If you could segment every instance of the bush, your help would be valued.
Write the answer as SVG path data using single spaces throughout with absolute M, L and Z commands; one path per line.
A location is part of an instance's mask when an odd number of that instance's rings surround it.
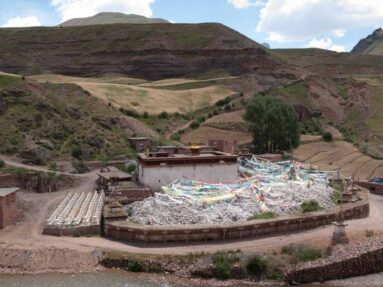
M 158 116 L 159 118 L 164 119 L 168 119 L 169 116 L 167 112 L 165 111 L 161 112 Z
M 171 140 L 176 141 L 180 141 L 180 134 L 178 133 L 174 133 L 176 134 L 172 134 L 170 138 Z
M 220 112 L 216 109 L 213 111 L 213 115 L 218 115 L 219 113 Z
M 57 164 L 54 162 L 53 162 L 49 164 L 49 169 L 52 170 L 56 170 L 57 168 Z
M 311 212 L 320 211 L 322 208 L 319 203 L 318 201 L 314 200 L 305 200 L 301 205 L 301 209 L 303 213 Z
M 5 166 L 5 162 L 2 160 L 0 160 L 0 168 L 6 167 Z
M 225 97 L 227 98 L 217 101 L 215 105 L 219 107 L 222 106 L 227 105 L 229 102 L 230 104 L 231 98 L 229 97 Z
M 226 111 L 230 111 L 231 110 L 231 106 L 229 104 L 225 106 L 224 109 Z
M 139 261 L 134 260 L 130 260 L 128 263 L 128 267 L 127 265 L 129 271 L 134 272 L 141 272 L 143 271 L 143 267 Z
M 149 116 L 148 112 L 145 111 L 143 114 L 143 118 L 147 119 Z
M 213 258 L 213 263 L 214 267 L 213 271 L 214 277 L 215 277 L 222 280 L 226 280 L 230 278 L 230 269 L 233 264 L 239 261 L 239 259 L 237 256 L 229 254 L 215 254 Z
M 199 127 L 200 125 L 201 124 L 197 121 L 194 121 L 190 124 L 190 128 L 195 129 Z
M 77 159 L 81 160 L 82 158 L 83 153 L 82 150 L 80 146 L 76 146 L 72 148 L 72 156 Z
M 136 111 L 125 109 L 121 107 L 119 110 L 121 112 L 128 116 L 136 118 L 139 118 L 139 114 Z
M 312 261 L 322 257 L 321 253 L 319 250 L 308 247 L 307 247 L 297 254 L 297 259 L 300 261 L 306 262 L 308 261 Z
M 329 142 L 333 141 L 333 137 L 332 133 L 328 132 L 324 132 L 322 135 L 323 140 L 327 142 Z
M 129 163 L 125 168 L 125 170 L 127 173 L 131 173 L 135 171 L 137 167 L 137 165 L 133 163 Z
M 257 255 L 252 257 L 247 261 L 246 266 L 246 270 L 249 275 L 253 277 L 258 277 L 263 274 L 267 271 L 267 262 L 260 256 Z
M 205 117 L 203 116 L 201 116 L 197 118 L 197 120 L 199 123 L 203 123 L 205 121 Z

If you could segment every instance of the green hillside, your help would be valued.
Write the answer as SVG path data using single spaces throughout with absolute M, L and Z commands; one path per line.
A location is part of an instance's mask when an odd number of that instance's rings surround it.
M 21 156 L 24 160 L 36 164 L 46 164 L 54 160 L 65 158 L 68 159 L 73 157 L 82 160 L 93 160 L 127 154 L 131 151 L 128 141 L 128 137 L 131 133 L 124 123 L 122 114 L 75 85 L 71 84 L 42 84 L 17 77 L 0 76 L 0 154 L 15 154 Z

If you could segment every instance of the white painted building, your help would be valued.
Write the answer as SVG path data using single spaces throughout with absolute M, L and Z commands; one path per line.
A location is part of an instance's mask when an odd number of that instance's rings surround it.
M 164 186 L 179 178 L 184 177 L 206 182 L 224 182 L 236 180 L 238 178 L 237 169 L 237 156 L 231 154 L 220 152 L 214 152 L 200 153 L 198 149 L 192 148 L 190 154 L 174 154 L 170 155 L 164 152 L 144 154 L 138 154 L 138 165 L 139 181 L 150 188 L 154 191 L 158 191 Z

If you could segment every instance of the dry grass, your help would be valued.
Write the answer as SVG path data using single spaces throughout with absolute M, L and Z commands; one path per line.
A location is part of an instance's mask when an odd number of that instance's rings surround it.
M 109 84 L 88 83 L 81 82 L 76 83 L 87 90 L 95 96 L 126 108 L 134 110 L 140 113 L 147 112 L 151 114 L 158 114 L 164 111 L 171 113 L 179 112 L 182 113 L 187 114 L 214 104 L 217 101 L 233 94 L 231 90 L 218 86 L 214 86 L 197 89 L 176 91 L 172 91 L 160 89 L 155 89 L 132 86 Z
M 75 83 L 95 96 L 108 102 L 112 102 L 117 106 L 133 110 L 139 113 L 147 112 L 151 114 L 158 114 L 164 111 L 171 113 L 177 112 L 187 114 L 214 104 L 217 101 L 233 94 L 234 92 L 219 85 L 214 85 L 207 87 L 193 89 L 177 90 L 157 89 L 153 87 L 165 86 L 169 86 L 184 83 L 195 82 L 194 80 L 182 79 L 171 79 L 147 83 L 146 81 L 138 79 L 119 77 L 85 78 L 73 77 L 58 75 L 41 75 L 29 77 L 35 80 L 42 82 L 48 81 L 58 83 Z M 153 88 L 149 88 L 151 84 Z
M 207 124 L 212 123 L 244 123 L 246 122 L 243 118 L 245 111 L 244 109 L 236 111 L 225 113 L 220 114 L 211 118 L 206 121 Z
M 200 128 L 191 131 L 185 134 L 181 137 L 181 141 L 185 143 L 203 143 L 207 144 L 210 139 L 213 140 L 221 139 L 226 140 L 237 140 L 238 144 L 246 143 L 250 143 L 252 141 L 252 137 L 251 133 L 240 132 L 230 131 L 209 127 L 205 126 L 201 126 Z

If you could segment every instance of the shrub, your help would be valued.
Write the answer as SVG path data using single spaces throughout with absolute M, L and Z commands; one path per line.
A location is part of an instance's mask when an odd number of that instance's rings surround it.
M 297 259 L 300 261 L 306 262 L 308 261 L 312 261 L 322 257 L 320 250 L 314 249 L 315 248 L 306 247 L 297 254 Z
M 322 135 L 323 140 L 327 142 L 329 142 L 333 141 L 333 137 L 332 133 L 328 132 L 324 132 Z
M 2 160 L 0 160 L 0 168 L 6 167 L 5 166 L 5 162 Z
M 197 120 L 199 123 L 203 123 L 205 121 L 205 117 L 203 116 L 201 116 L 197 118 Z
M 125 109 L 121 107 L 119 110 L 121 112 L 128 116 L 136 118 L 139 118 L 139 114 L 136 111 Z
M 53 162 L 49 164 L 49 169 L 52 170 L 56 170 L 57 168 L 57 164 L 54 162 Z
M 219 278 L 217 279 L 225 280 L 229 279 L 230 275 L 230 269 L 233 264 L 239 261 L 239 259 L 237 256 L 229 254 L 219 254 L 221 253 L 214 255 L 213 260 L 214 269 L 213 270 L 214 277 Z
M 170 138 L 171 140 L 176 141 L 180 141 L 180 134 L 178 133 L 174 133 L 176 134 L 172 134 Z
M 263 274 L 267 271 L 267 262 L 260 256 L 257 255 L 252 257 L 247 261 L 246 266 L 246 270 L 249 275 L 253 277 L 258 277 Z
M 190 124 L 190 128 L 195 129 L 199 127 L 200 125 L 201 124 L 197 121 L 194 121 Z
M 81 160 L 83 154 L 82 150 L 80 146 L 76 146 L 72 148 L 72 156 L 77 159 Z
M 143 270 L 143 268 L 140 262 L 135 260 L 131 260 L 128 262 L 128 266 L 127 266 L 129 271 L 134 272 L 142 272 Z
M 136 164 L 132 163 L 130 163 L 125 167 L 125 171 L 128 173 L 131 173 L 135 171 L 137 167 Z
M 219 107 L 221 106 L 228 105 L 226 104 L 230 103 L 231 99 L 230 97 L 226 97 L 225 99 L 220 99 L 222 100 L 217 101 L 215 105 Z
M 145 111 L 143 114 L 143 118 L 147 119 L 149 116 L 148 112 Z
M 231 106 L 229 104 L 225 106 L 224 109 L 226 111 L 227 111 L 231 110 Z
M 159 118 L 164 119 L 168 119 L 169 116 L 167 112 L 165 111 L 161 112 L 158 116 Z
M 318 201 L 314 200 L 305 200 L 301 205 L 301 211 L 304 213 L 311 212 L 320 211 L 322 208 L 319 203 Z
M 220 112 L 216 109 L 213 111 L 213 115 L 218 115 L 219 113 Z

